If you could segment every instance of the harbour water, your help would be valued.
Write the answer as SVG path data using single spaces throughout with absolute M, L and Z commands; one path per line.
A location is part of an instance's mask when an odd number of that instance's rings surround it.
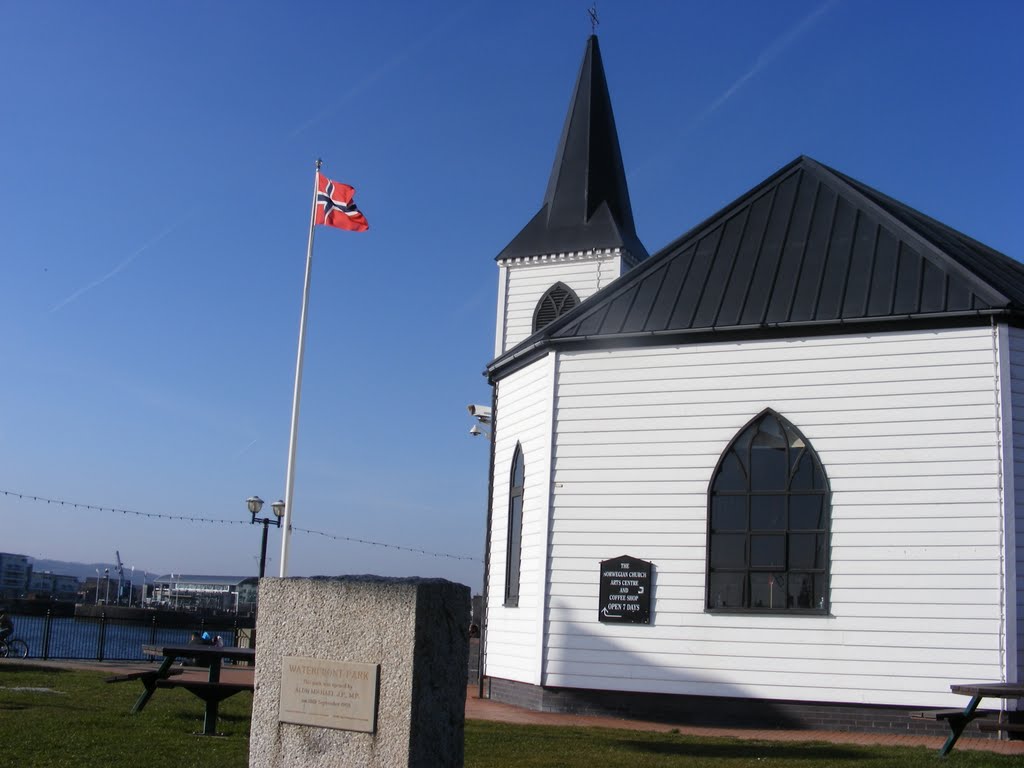
M 187 643 L 192 632 L 208 632 L 212 635 L 220 635 L 225 645 L 237 645 L 237 632 L 230 618 L 218 623 L 198 618 L 194 627 L 160 627 L 153 623 L 121 622 L 65 617 L 23 616 L 13 615 L 14 636 L 28 643 L 30 658 L 57 659 L 146 660 L 141 650 L 142 644 L 156 644 L 171 645 Z

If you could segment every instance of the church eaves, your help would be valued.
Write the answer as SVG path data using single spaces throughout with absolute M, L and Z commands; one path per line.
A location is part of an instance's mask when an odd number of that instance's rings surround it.
M 588 40 L 541 209 L 498 256 L 497 260 L 594 250 L 619 249 L 626 251 L 630 262 L 635 263 L 648 256 L 636 233 L 623 164 L 604 70 L 596 36 L 591 36 Z
M 1024 322 L 1024 265 L 881 193 L 803 155 L 780 171 L 554 322 L 493 361 L 486 372 L 495 380 L 553 346 L 578 348 L 688 343 L 726 338 L 787 337 L 917 326 L 989 323 L 991 317 Z

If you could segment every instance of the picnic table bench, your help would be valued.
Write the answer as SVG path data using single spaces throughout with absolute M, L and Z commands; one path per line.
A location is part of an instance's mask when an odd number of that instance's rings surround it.
M 203 735 L 214 735 L 219 704 L 223 700 L 242 691 L 254 691 L 253 679 L 225 681 L 221 680 L 222 663 L 226 660 L 252 663 L 255 659 L 255 649 L 221 646 L 191 644 L 179 646 L 142 645 L 143 654 L 150 656 L 162 656 L 163 660 L 158 669 L 118 676 L 124 679 L 140 679 L 145 689 L 133 707 L 132 712 L 137 714 L 144 708 L 157 688 L 183 688 L 201 699 L 205 702 Z M 180 660 L 194 660 L 197 664 L 209 667 L 206 680 L 198 680 L 179 669 L 172 669 L 173 664 Z
M 980 710 L 979 706 L 984 698 L 995 698 L 1007 700 L 1017 700 L 1024 699 L 1024 683 L 1013 682 L 954 684 L 950 686 L 952 693 L 970 696 L 970 702 L 962 709 L 937 709 L 912 712 L 910 717 L 931 719 L 948 722 L 950 734 L 939 753 L 943 757 L 948 755 L 966 727 L 977 719 L 979 731 L 990 732 L 1024 733 L 1024 722 L 1009 721 L 1005 719 L 1007 713 L 999 710 Z

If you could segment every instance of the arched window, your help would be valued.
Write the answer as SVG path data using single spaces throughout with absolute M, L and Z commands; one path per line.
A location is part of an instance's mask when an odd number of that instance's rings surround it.
M 769 408 L 740 431 L 723 454 L 712 477 L 709 494 L 709 513 L 706 604 L 707 610 L 828 613 L 830 496 L 826 474 L 814 450 L 794 426 Z
M 539 301 L 535 310 L 533 322 L 533 332 L 535 333 L 559 317 L 567 313 L 579 304 L 578 296 L 567 286 L 560 282 L 550 288 Z
M 513 457 L 510 478 L 505 591 L 504 605 L 511 607 L 518 606 L 520 577 L 522 539 L 523 505 L 525 474 L 524 460 L 521 445 L 517 444 Z

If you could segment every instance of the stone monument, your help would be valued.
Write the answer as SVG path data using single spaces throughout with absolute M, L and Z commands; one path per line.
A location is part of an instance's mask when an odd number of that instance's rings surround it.
M 250 768 L 398 768 L 427 768 L 462 767 L 464 751 L 464 723 L 471 593 L 466 586 L 439 579 L 400 579 L 369 576 L 260 579 L 256 629 L 257 651 L 249 762 Z

